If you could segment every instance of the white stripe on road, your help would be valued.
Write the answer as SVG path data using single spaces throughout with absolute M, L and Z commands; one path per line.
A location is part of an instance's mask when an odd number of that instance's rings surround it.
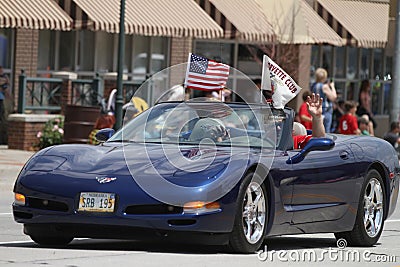
M 384 222 L 400 222 L 400 219 L 392 219 L 391 220 L 387 220 Z
M 13 244 L 28 243 L 33 243 L 33 241 L 31 240 L 26 240 L 24 241 L 12 241 L 6 242 L 8 241 L 4 242 L 0 242 L 0 245 L 6 245 Z
M 35 242 L 30 239 L 28 239 L 24 241 L 8 241 L 8 242 L 6 241 L 0 242 L 0 245 L 18 244 L 25 243 L 33 243 Z M 88 240 L 91 238 L 75 238 L 74 241 L 84 240 Z

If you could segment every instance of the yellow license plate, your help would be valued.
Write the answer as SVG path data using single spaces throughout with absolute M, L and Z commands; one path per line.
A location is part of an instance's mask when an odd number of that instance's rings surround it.
M 112 212 L 114 211 L 115 203 L 115 194 L 113 193 L 90 192 L 81 192 L 80 197 L 78 211 L 95 212 Z

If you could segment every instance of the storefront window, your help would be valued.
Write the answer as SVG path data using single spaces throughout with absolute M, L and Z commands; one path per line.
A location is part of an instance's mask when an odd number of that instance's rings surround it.
M 0 29 L 0 65 L 4 67 L 5 68 L 10 68 L 11 66 L 11 60 L 12 54 L 11 56 L 12 37 L 11 39 L 12 34 L 12 30 L 10 29 Z
M 371 85 L 372 91 L 372 96 L 371 100 L 372 106 L 372 112 L 375 114 L 380 113 L 380 103 L 381 103 L 380 99 L 382 96 L 383 90 L 382 85 L 384 85 L 380 82 L 379 82 L 372 83 L 372 87 Z
M 383 70 L 382 65 L 383 67 L 383 50 L 381 49 L 374 49 L 374 65 L 373 63 L 374 71 L 374 77 L 376 80 L 380 80 L 383 79 L 383 75 L 382 70 Z
M 344 97 L 338 96 L 338 100 L 339 99 L 351 100 L 358 101 L 358 94 L 357 96 L 358 88 L 358 82 L 347 82 L 346 85 L 346 97 Z
M 348 64 L 347 68 L 346 77 L 348 79 L 355 79 L 357 76 L 358 55 L 358 49 L 354 47 L 347 47 L 348 51 Z
M 312 46 L 311 54 L 310 73 L 310 84 L 313 84 L 315 81 L 315 71 L 320 65 L 320 59 L 319 54 L 320 56 L 319 50 L 320 52 L 320 46 L 319 46 L 313 45 L 315 46 Z
M 386 57 L 386 68 L 385 73 L 384 80 L 391 80 L 392 78 L 392 65 L 393 57 Z
M 345 59 L 346 55 L 345 51 L 345 47 L 336 47 L 336 58 L 335 56 L 336 62 L 335 73 L 335 77 L 340 78 L 345 78 Z M 332 75 L 333 75 L 333 73 L 329 73 Z
M 363 79 L 369 79 L 370 71 L 369 72 L 370 62 L 370 50 L 368 49 L 361 49 L 361 59 L 360 74 L 360 78 Z
M 333 75 L 332 70 L 332 46 L 323 46 L 322 49 L 323 49 L 322 60 L 322 67 L 326 69 L 328 71 L 328 75 L 330 76 Z
M 384 101 L 383 110 L 383 114 L 389 114 L 390 99 L 391 89 L 391 82 L 389 81 L 387 82 L 385 82 L 383 86 L 384 86 L 383 91 L 384 89 Z
M 139 83 L 145 81 L 147 72 L 148 62 L 149 45 L 149 43 L 150 37 L 140 36 L 134 36 L 133 41 L 133 67 L 132 71 L 133 75 L 133 80 L 138 82 Z
M 168 45 L 167 38 L 159 37 L 152 37 L 151 40 L 151 49 L 152 47 L 151 56 L 151 74 L 158 72 L 167 67 L 167 63 Z
M 43 30 L 39 31 L 39 36 L 38 57 L 38 64 L 37 66 L 38 70 L 52 70 L 54 69 L 55 57 L 55 38 L 56 32 L 54 31 L 46 30 Z
M 96 46 L 95 44 L 96 52 L 97 66 L 97 71 L 101 73 L 114 71 L 113 66 L 113 59 L 115 58 L 114 51 L 114 39 L 116 35 L 110 33 L 99 31 L 100 32 L 96 32 Z
M 197 42 L 196 45 L 196 53 L 207 58 L 211 59 L 233 66 L 233 44 L 228 43 L 206 42 Z
M 340 81 L 334 80 L 335 86 L 337 93 L 337 95 L 339 99 L 345 99 L 346 94 L 345 90 L 346 86 L 346 82 L 344 81 Z
M 125 73 L 129 73 L 130 69 L 131 71 L 132 57 L 132 44 L 133 36 L 131 35 L 126 35 L 125 38 L 125 48 L 124 57 L 123 72 Z
M 70 70 L 68 71 L 74 70 L 75 66 L 75 39 L 76 33 L 71 31 L 72 32 L 60 32 L 59 51 L 58 49 L 59 57 L 59 61 L 58 66 L 59 70 Z
M 237 69 L 249 75 L 261 76 L 262 70 L 262 60 L 264 52 L 256 46 L 252 45 L 242 44 L 244 45 L 239 45 L 238 64 Z
M 95 51 L 94 41 L 95 37 L 95 33 L 91 31 L 85 30 L 79 32 L 78 58 L 77 71 L 93 71 L 94 69 L 94 61 L 95 55 L 94 51 Z

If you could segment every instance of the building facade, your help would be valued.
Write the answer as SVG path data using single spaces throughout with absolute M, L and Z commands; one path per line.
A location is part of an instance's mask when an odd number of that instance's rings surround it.
M 188 53 L 192 52 L 227 63 L 253 79 L 261 78 L 262 64 L 262 55 L 266 53 L 279 63 L 292 75 L 302 88 L 309 88 L 313 80 L 314 70 L 318 67 L 325 67 L 336 84 L 340 99 L 358 100 L 359 83 L 365 79 L 371 80 L 372 111 L 382 118 L 381 125 L 388 125 L 389 101 L 393 66 L 395 1 L 383 0 L 253 0 L 249 1 L 229 0 L 180 0 L 158 1 L 127 0 L 125 14 L 125 54 L 123 68 L 128 80 L 138 85 L 155 73 L 169 66 L 186 62 Z M 53 73 L 61 71 L 72 71 L 80 78 L 89 78 L 117 71 L 119 19 L 119 0 L 36 0 L 39 12 L 24 14 L 29 7 L 19 8 L 16 1 L 13 6 L 0 0 L 0 4 L 7 11 L 0 18 L 0 63 L 11 78 L 12 98 L 7 101 L 9 113 L 15 112 L 18 99 L 18 77 L 22 68 L 29 77 L 51 77 Z M 289 104 L 296 109 L 299 105 L 300 99 Z M 361 29 L 353 26 L 365 23 Z M 376 26 L 368 27 L 369 20 Z M 276 2 L 281 3 L 278 10 Z

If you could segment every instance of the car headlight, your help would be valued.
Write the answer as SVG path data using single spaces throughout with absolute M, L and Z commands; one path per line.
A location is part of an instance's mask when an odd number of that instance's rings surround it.
M 25 169 L 31 171 L 42 171 L 49 172 L 54 170 L 60 167 L 67 159 L 63 157 L 51 155 L 43 155 L 34 158 L 29 161 Z
M 15 193 L 14 198 L 14 204 L 19 205 L 20 205 L 24 206 L 26 202 L 26 199 L 24 195 L 23 194 Z
M 193 214 L 200 214 L 213 212 L 220 211 L 221 209 L 220 204 L 217 202 L 211 202 L 209 203 L 201 201 L 192 201 L 194 202 L 189 202 L 184 204 L 184 213 Z

